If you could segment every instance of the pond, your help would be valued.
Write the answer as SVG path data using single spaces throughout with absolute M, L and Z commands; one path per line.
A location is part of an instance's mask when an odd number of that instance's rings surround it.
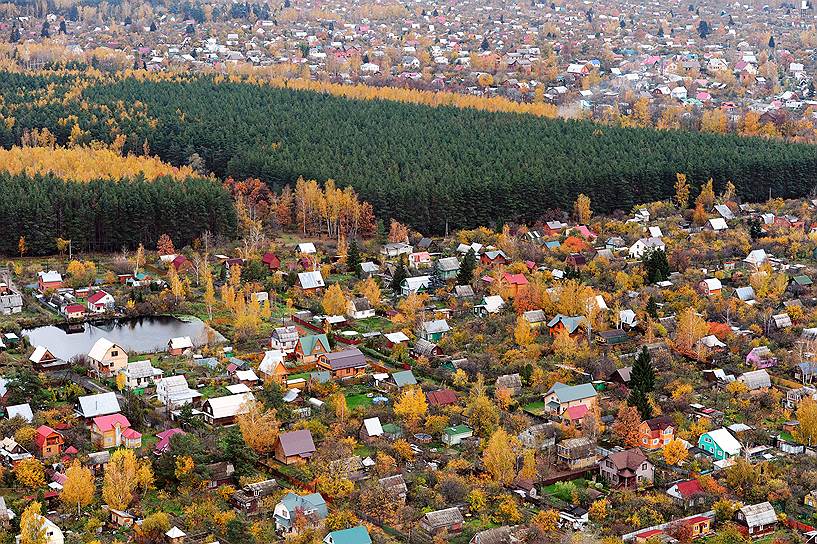
M 64 360 L 69 360 L 74 356 L 79 354 L 86 355 L 98 339 L 106 338 L 131 353 L 151 353 L 165 350 L 169 340 L 174 337 L 190 336 L 195 346 L 200 346 L 210 342 L 219 343 L 225 341 L 222 336 L 196 317 L 151 316 L 146 317 L 114 319 L 89 323 L 49 325 L 22 331 L 32 345 L 41 345 L 49 349 L 54 356 Z

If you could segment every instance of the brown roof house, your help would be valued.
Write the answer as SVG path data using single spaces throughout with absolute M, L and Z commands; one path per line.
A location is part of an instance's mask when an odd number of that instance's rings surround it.
M 260 504 L 263 499 L 271 495 L 277 491 L 278 485 L 276 479 L 271 479 L 263 481 L 249 484 L 234 493 L 231 498 L 231 502 L 235 508 L 241 510 L 247 515 L 253 515 L 259 513 Z
M 351 348 L 340 352 L 326 353 L 318 356 L 317 364 L 317 368 L 329 371 L 334 379 L 344 379 L 354 377 L 363 374 L 368 366 L 365 356 L 358 348 Z
M 464 520 L 460 510 L 456 507 L 445 509 L 426 513 L 420 520 L 420 528 L 426 533 L 431 536 L 435 535 L 443 531 L 447 531 L 450 533 L 457 533 L 461 531 L 463 527 Z
M 575 470 L 586 469 L 596 464 L 598 457 L 595 444 L 588 437 L 580 437 L 561 441 L 557 446 L 557 457 L 559 462 L 571 470 Z
M 636 448 L 612 453 L 601 459 L 599 466 L 600 476 L 614 488 L 636 488 L 651 485 L 654 479 L 654 466 L 640 449 Z
M 286 465 L 299 464 L 304 463 L 317 451 L 310 431 L 303 429 L 280 434 L 277 439 L 275 447 L 275 458 L 280 462 Z

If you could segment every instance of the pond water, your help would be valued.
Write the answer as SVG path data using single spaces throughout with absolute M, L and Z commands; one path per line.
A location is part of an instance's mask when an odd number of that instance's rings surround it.
M 151 353 L 165 350 L 168 342 L 172 337 L 190 336 L 195 346 L 204 345 L 209 340 L 216 343 L 225 341 L 223 337 L 199 319 L 194 317 L 151 316 L 145 317 L 115 319 L 90 323 L 49 325 L 21 331 L 32 345 L 41 345 L 47 348 L 57 357 L 64 360 L 69 360 L 75 355 L 88 353 L 97 340 L 104 337 L 120 346 L 130 353 Z

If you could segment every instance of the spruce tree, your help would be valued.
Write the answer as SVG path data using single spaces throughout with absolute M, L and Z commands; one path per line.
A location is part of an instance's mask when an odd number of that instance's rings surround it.
M 645 396 L 654 390 L 655 386 L 655 374 L 651 362 L 651 357 L 646 347 L 643 347 L 637 358 L 631 372 L 630 387 L 631 390 L 640 390 Z
M 632 389 L 627 400 L 628 404 L 638 409 L 643 421 L 651 418 L 652 414 L 652 410 L 647 397 L 643 392 L 637 389 Z
M 409 276 L 405 267 L 402 257 L 399 263 L 392 278 L 391 287 L 395 294 L 399 294 L 401 287 L 402 282 Z
M 646 310 L 649 315 L 654 318 L 658 318 L 658 306 L 653 296 L 650 296 L 646 306 Z
M 348 251 L 347 258 L 347 263 L 348 269 L 354 273 L 359 276 L 361 271 L 359 269 L 361 261 L 361 257 L 356 239 L 353 239 L 350 244 Z
M 470 248 L 466 254 L 460 266 L 457 278 L 457 283 L 460 285 L 468 285 L 472 282 L 474 271 L 476 267 L 476 254 L 473 248 Z

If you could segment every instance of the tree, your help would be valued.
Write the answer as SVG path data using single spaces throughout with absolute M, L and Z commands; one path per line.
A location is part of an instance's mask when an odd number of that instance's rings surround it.
M 45 544 L 49 541 L 46 535 L 45 519 L 42 515 L 41 510 L 41 504 L 35 500 L 27 506 L 23 512 L 20 519 L 20 533 L 19 540 L 20 544 Z
M 388 236 L 388 241 L 392 243 L 403 243 L 408 242 L 409 235 L 409 231 L 407 227 L 398 221 L 392 218 L 390 225 L 390 230 Z
M 379 306 L 381 301 L 382 296 L 380 288 L 377 282 L 374 278 L 369 277 L 357 284 L 356 288 L 358 293 L 369 301 L 373 307 Z
M 406 269 L 402 257 L 395 271 L 391 283 L 391 288 L 393 292 L 397 294 L 401 292 L 402 284 L 405 279 L 409 277 Z
M 675 343 L 678 348 L 683 351 L 692 351 L 695 347 L 698 341 L 708 333 L 708 326 L 702 318 L 698 316 L 694 307 L 687 307 L 679 316 L 676 331 Z
M 621 403 L 617 416 L 612 428 L 613 433 L 623 442 L 629 447 L 638 447 L 640 443 L 639 427 L 642 422 L 637 409 L 625 403 Z
M 487 471 L 489 472 L 494 481 L 502 485 L 508 485 L 515 479 L 516 473 L 516 452 L 519 448 L 519 442 L 517 438 L 508 434 L 504 429 L 500 427 L 491 436 L 482 454 L 482 459 Z
M 529 322 L 523 316 L 519 316 L 517 319 L 516 325 L 514 329 L 514 339 L 517 344 L 522 347 L 527 347 L 534 341 L 534 334 L 531 329 Z
M 646 394 L 651 393 L 655 387 L 655 373 L 652 366 L 650 354 L 645 345 L 638 355 L 631 371 L 631 379 L 629 385 L 630 389 L 638 389 L 642 391 Z
M 689 204 L 690 190 L 686 175 L 682 173 L 676 173 L 675 194 L 675 200 L 679 209 L 683 210 L 687 208 Z
M 66 470 L 66 480 L 63 485 L 60 495 L 60 500 L 65 504 L 72 507 L 76 504 L 77 512 L 77 516 L 81 515 L 81 508 L 88 505 L 94 500 L 95 488 L 93 476 L 90 469 L 82 466 L 79 460 L 75 459 L 70 467 Z
M 797 411 L 797 420 L 799 424 L 795 429 L 793 433 L 794 438 L 800 442 L 809 446 L 817 444 L 817 402 L 807 396 L 798 406 Z
M 328 288 L 325 293 L 322 300 L 322 305 L 324 312 L 328 315 L 345 315 L 346 311 L 347 303 L 346 299 L 339 283 L 335 283 Z
M 647 278 L 650 283 L 656 283 L 667 280 L 670 274 L 670 266 L 664 249 L 657 248 L 649 251 L 643 260 L 643 263 L 647 273 Z
M 574 210 L 577 222 L 580 224 L 587 224 L 592 216 L 591 201 L 590 197 L 583 194 L 579 194 L 574 204 Z
M 710 32 L 709 25 L 705 20 L 701 19 L 698 25 L 697 30 L 699 35 L 702 39 L 706 39 Z
M 26 239 L 24 236 L 20 236 L 19 240 L 18 241 L 18 254 L 19 252 L 21 259 L 27 251 L 27 248 Z
M 663 456 L 666 463 L 670 465 L 678 465 L 688 458 L 688 453 L 686 447 L 682 441 L 678 439 L 672 439 L 663 449 Z
M 486 437 L 490 435 L 498 425 L 500 416 L 499 410 L 484 393 L 472 396 L 467 405 L 464 412 L 475 432 L 476 436 Z
M 134 451 L 127 449 L 120 449 L 113 452 L 108 463 L 105 467 L 103 482 L 102 496 L 109 507 L 119 510 L 126 510 L 133 500 L 133 492 L 138 484 L 138 466 Z
M 140 268 L 145 262 L 145 251 L 144 246 L 141 242 L 137 249 L 136 254 L 134 258 L 134 275 L 138 274 Z
M 473 248 L 469 248 L 469 249 L 460 265 L 457 277 L 457 285 L 468 285 L 472 283 L 477 261 L 475 252 Z
M 355 274 L 359 274 L 359 267 L 361 263 L 361 258 L 357 241 L 356 239 L 352 239 L 351 243 L 350 243 L 347 255 L 347 269 Z
M 237 422 L 245 442 L 254 451 L 259 454 L 267 454 L 273 451 L 279 432 L 279 423 L 274 409 L 265 409 L 262 404 L 256 401 L 249 401 L 237 418 Z
M 700 203 L 705 210 L 711 210 L 714 204 L 715 200 L 715 193 L 713 185 L 713 179 L 709 178 L 707 182 L 703 186 L 696 200 L 696 204 Z
M 411 387 L 404 390 L 399 399 L 395 402 L 394 409 L 395 415 L 406 423 L 412 429 L 417 428 L 421 419 L 427 413 L 428 407 L 425 395 L 420 387 Z
M 26 487 L 30 489 L 37 489 L 45 486 L 45 474 L 43 465 L 38 459 L 31 457 L 21 461 L 14 466 L 14 474 L 18 481 Z
M 642 389 L 631 389 L 630 393 L 627 400 L 628 404 L 629 404 L 637 409 L 642 419 L 649 419 L 652 414 L 652 407 L 650 404 L 648 395 Z
M 532 519 L 531 524 L 536 528 L 545 536 L 552 536 L 556 535 L 558 529 L 559 513 L 553 509 L 547 509 L 539 511 Z
M 172 240 L 168 234 L 162 234 L 159 238 L 157 242 L 157 250 L 160 255 L 172 255 L 176 253 L 176 251 Z

